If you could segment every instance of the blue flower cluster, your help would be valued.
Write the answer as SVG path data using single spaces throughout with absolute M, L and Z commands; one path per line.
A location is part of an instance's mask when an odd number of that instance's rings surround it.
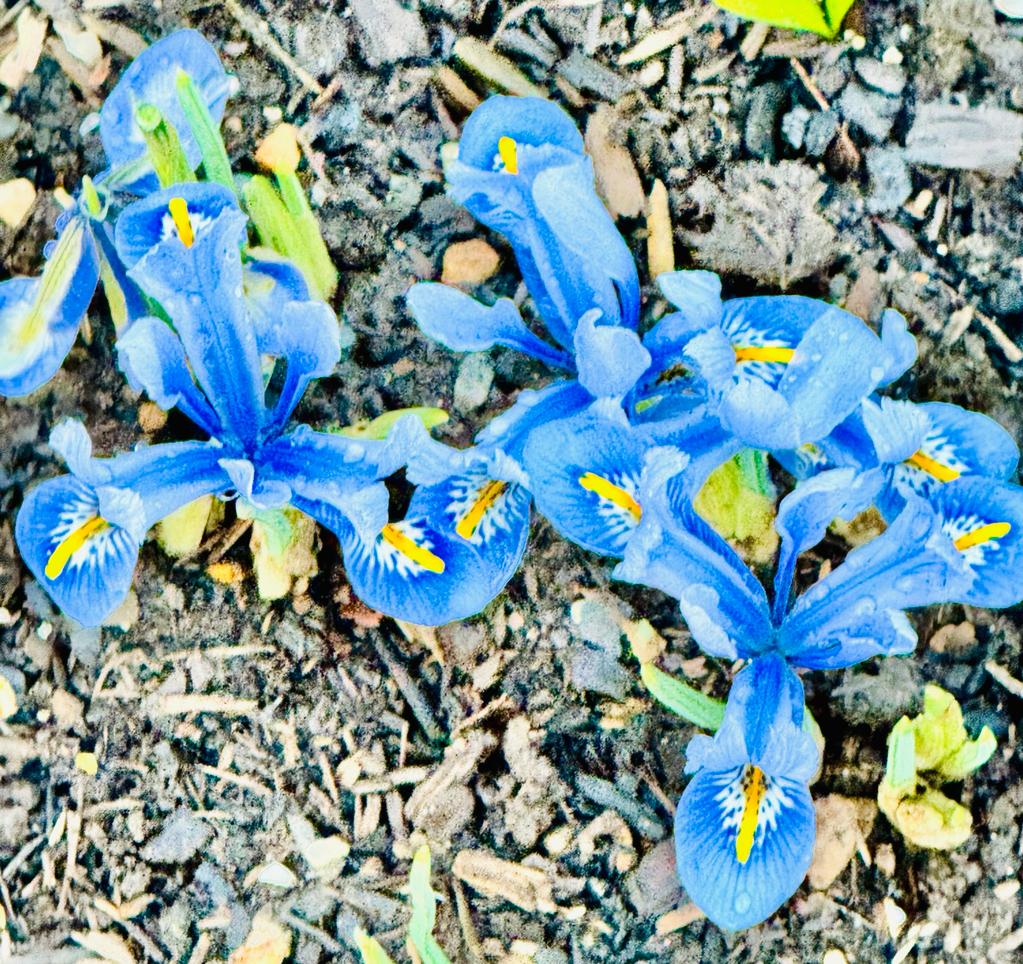
M 65 613 L 85 625 L 98 625 L 119 605 L 130 587 L 140 547 L 151 526 L 204 494 L 239 499 L 251 513 L 294 506 L 337 534 L 354 592 L 368 605 L 407 621 L 435 625 L 478 612 L 507 581 L 506 564 L 493 549 L 484 555 L 474 532 L 492 532 L 493 519 L 469 518 L 456 532 L 436 528 L 438 492 L 427 485 L 414 494 L 405 517 L 391 522 L 387 479 L 403 468 L 414 485 L 421 457 L 425 481 L 434 482 L 440 468 L 465 458 L 428 438 L 421 422 L 412 414 L 398 420 L 385 439 L 359 439 L 287 425 L 309 382 L 334 372 L 343 344 L 337 318 L 298 267 L 273 251 L 249 246 L 249 222 L 228 169 L 227 184 L 194 179 L 193 168 L 211 159 L 200 151 L 183 108 L 181 81 L 205 99 L 204 113 L 214 124 L 223 113 L 229 82 L 214 50 L 199 34 L 186 29 L 157 42 L 132 63 L 102 107 L 99 125 L 110 168 L 85 186 L 75 206 L 62 219 L 54 249 L 39 279 L 11 279 L 0 286 L 0 391 L 24 395 L 50 378 L 67 354 L 101 277 L 118 326 L 117 360 L 129 383 L 165 410 L 179 409 L 207 440 L 150 445 L 108 458 L 93 458 L 89 437 L 79 421 L 59 424 L 49 440 L 71 472 L 30 490 L 16 521 L 16 539 L 27 566 Z M 191 178 L 162 186 L 154 171 L 151 148 L 136 122 L 141 105 L 156 109 Z M 502 549 L 517 558 L 526 534 L 523 529 Z M 505 461 L 496 451 L 484 461 L 498 472 Z M 476 495 L 468 490 L 461 497 L 472 505 Z
M 559 372 L 555 382 L 540 391 L 527 391 L 478 435 L 477 446 L 437 469 L 435 507 L 459 532 L 494 546 L 509 574 L 521 552 L 531 499 L 562 535 L 590 550 L 620 559 L 614 577 L 662 590 L 676 599 L 694 640 L 710 655 L 746 663 L 733 682 L 722 724 L 716 734 L 692 739 L 686 769 L 693 775 L 676 808 L 676 844 L 679 877 L 692 899 L 722 928 L 737 930 L 760 922 L 790 897 L 808 871 L 816 822 L 809 787 L 820 764 L 818 748 L 804 725 L 804 691 L 796 670 L 845 668 L 872 656 L 910 653 L 918 638 L 905 610 L 943 601 L 1002 608 L 1023 599 L 1023 490 L 1006 481 L 1015 471 L 1019 452 L 1009 434 L 986 416 L 943 403 L 915 404 L 877 395 L 916 361 L 916 343 L 899 313 L 885 311 L 878 332 L 839 307 L 799 295 L 722 300 L 719 278 L 704 271 L 678 271 L 656 279 L 672 310 L 639 336 L 640 290 L 634 261 L 594 190 L 592 167 L 572 120 L 550 101 L 492 96 L 470 116 L 448 175 L 450 193 L 484 223 L 507 237 L 548 339 L 535 334 L 508 298 L 487 306 L 444 284 L 418 283 L 408 294 L 409 307 L 423 331 L 454 350 L 478 350 L 501 344 L 528 353 Z M 777 509 L 779 551 L 771 595 L 735 551 L 694 509 L 693 500 L 715 466 L 746 449 L 770 453 L 797 481 Z M 873 505 L 883 514 L 888 528 L 794 598 L 798 557 L 820 543 L 833 519 L 850 519 Z M 453 493 L 475 492 L 475 501 L 457 502 Z

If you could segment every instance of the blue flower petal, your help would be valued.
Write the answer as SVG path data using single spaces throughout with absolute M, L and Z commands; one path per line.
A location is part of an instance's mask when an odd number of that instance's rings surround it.
M 931 502 L 940 519 L 943 534 L 953 542 L 958 569 L 963 584 L 943 599 L 988 608 L 1001 608 L 1013 605 L 1023 599 L 1023 490 L 1018 486 L 973 476 L 965 477 L 938 488 L 931 496 Z
M 177 31 L 151 45 L 130 64 L 106 99 L 100 111 L 100 135 L 110 166 L 116 167 L 144 158 L 147 152 L 144 139 L 134 119 L 135 108 L 143 104 L 153 104 L 176 129 L 187 159 L 193 169 L 200 163 L 201 153 L 188 125 L 178 99 L 176 85 L 178 72 L 183 71 L 191 77 L 206 103 L 214 120 L 219 121 L 223 115 L 229 88 L 228 78 L 213 47 L 196 31 L 188 29 Z M 146 167 L 145 172 L 126 185 L 126 189 L 138 194 L 148 193 L 159 186 L 155 175 Z
M 650 354 L 633 330 L 610 324 L 601 324 L 600 312 L 596 308 L 583 315 L 575 332 L 574 341 L 579 383 L 595 398 L 604 397 L 621 398 L 631 390 L 650 364 Z
M 160 244 L 175 243 L 181 247 L 179 231 L 171 207 L 172 200 L 180 198 L 187 213 L 190 227 L 197 241 L 224 210 L 238 210 L 235 195 L 223 185 L 207 182 L 189 182 L 156 191 L 148 196 L 125 207 L 116 221 L 114 238 L 117 252 L 129 273 L 144 256 Z
M 883 474 L 878 470 L 860 473 L 850 467 L 826 471 L 800 483 L 793 492 L 780 501 L 775 521 L 775 526 L 781 538 L 781 548 L 776 569 L 774 613 L 776 621 L 780 621 L 787 609 L 792 579 L 798 556 L 822 540 L 830 523 L 837 518 L 848 521 L 871 504 L 884 482 Z
M 819 760 L 812 738 L 802 730 L 802 687 L 776 655 L 756 660 L 737 676 L 730 693 L 722 726 L 714 737 L 697 736 L 687 750 L 687 772 L 695 772 L 676 809 L 675 838 L 678 875 L 688 894 L 715 924 L 727 930 L 741 930 L 763 921 L 795 892 L 810 866 L 815 836 L 815 816 L 808 786 Z
M 696 642 L 709 654 L 731 659 L 756 655 L 772 645 L 773 633 L 764 589 L 732 548 L 698 516 L 690 503 L 679 497 L 685 488 L 674 481 L 680 469 L 665 456 L 662 472 L 647 470 L 638 500 L 643 508 L 641 521 L 626 545 L 624 559 L 615 569 L 614 578 L 659 589 L 679 599 L 680 609 Z
M 54 444 L 63 448 L 82 475 L 63 476 L 43 482 L 28 493 L 16 519 L 16 541 L 27 566 L 58 605 L 68 615 L 86 625 L 98 625 L 122 601 L 131 584 L 138 549 L 150 525 L 199 496 L 224 489 L 229 483 L 217 463 L 222 450 L 212 444 L 189 442 L 147 447 L 109 459 L 90 460 L 83 430 L 68 427 L 55 432 Z
M 583 140 L 573 120 L 562 108 L 545 98 L 496 95 L 488 98 L 472 113 L 465 123 L 459 145 L 459 163 L 485 171 L 495 170 L 495 160 L 500 158 L 499 141 L 504 137 L 510 137 L 520 147 L 554 147 L 579 156 L 583 155 Z
M 273 410 L 269 431 L 283 427 L 303 394 L 310 381 L 330 375 L 339 361 L 341 353 L 340 331 L 337 318 L 332 309 L 322 301 L 291 301 L 281 307 L 278 322 L 272 333 L 264 331 L 262 349 L 286 362 L 285 380 Z
M 267 249 L 261 249 L 258 257 L 248 257 L 243 266 L 245 298 L 256 332 L 257 343 L 260 355 L 280 356 L 280 351 L 276 350 L 277 336 L 280 329 L 280 316 L 285 304 L 294 301 L 303 302 L 313 300 L 304 276 L 299 268 L 290 261 Z
M 752 448 L 768 450 L 781 450 L 795 448 L 803 441 L 798 414 L 786 398 L 765 382 L 755 379 L 747 379 L 741 381 L 725 394 L 716 413 L 722 425 L 745 445 Z
M 568 417 L 592 404 L 593 397 L 574 380 L 560 380 L 540 390 L 525 389 L 521 391 L 510 408 L 489 422 L 478 434 L 476 440 L 479 444 L 499 448 L 510 458 L 520 461 L 530 433 L 538 427 L 552 420 Z
M 570 418 L 551 422 L 533 431 L 526 446 L 524 459 L 537 507 L 564 537 L 591 551 L 610 556 L 621 556 L 642 515 L 639 492 L 645 454 L 651 444 L 639 431 L 588 410 Z
M 544 253 L 552 256 L 551 272 L 560 270 L 556 276 L 544 278 L 549 288 L 556 283 L 564 300 L 570 324 L 592 308 L 599 308 L 606 319 L 630 329 L 636 329 L 639 316 L 639 282 L 634 260 L 625 242 L 594 188 L 592 172 L 587 166 L 573 165 L 545 170 L 536 176 L 533 188 L 533 198 L 544 229 L 555 242 L 543 245 Z M 537 251 L 533 253 L 542 269 Z
M 880 386 L 885 386 L 895 381 L 915 363 L 918 353 L 916 339 L 909 331 L 906 319 L 897 311 L 887 308 L 881 315 L 881 341 L 885 357 L 884 364 L 884 373 L 879 383 Z
M 514 348 L 542 360 L 555 367 L 572 368 L 572 359 L 564 352 L 544 342 L 531 332 L 522 319 L 518 309 L 510 299 L 501 298 L 492 306 L 484 305 L 458 289 L 434 282 L 421 282 L 413 285 L 406 296 L 410 311 L 424 333 L 454 351 L 481 351 L 498 344 Z
M 179 338 L 163 320 L 152 317 L 139 318 L 116 343 L 119 366 L 134 390 L 146 392 L 150 399 L 166 411 L 177 407 L 207 434 L 214 437 L 220 435 L 222 430 L 218 416 L 194 381 Z
M 657 284 L 665 298 L 674 305 L 677 310 L 660 321 L 658 326 L 650 332 L 651 340 L 660 345 L 676 344 L 680 335 L 708 330 L 719 325 L 723 314 L 720 278 L 715 273 L 701 270 L 688 270 L 663 273 L 656 278 Z
M 259 437 L 267 417 L 259 355 L 254 328 L 243 297 L 243 275 L 239 245 L 244 241 L 246 218 L 236 207 L 226 206 L 204 223 L 194 223 L 194 238 L 183 240 L 175 233 L 156 243 L 129 271 L 130 276 L 164 309 L 176 330 L 199 386 L 218 414 L 226 438 L 251 449 Z M 121 215 L 122 221 L 133 208 L 129 208 Z
M 67 222 L 40 276 L 33 278 L 13 278 L 0 284 L 0 395 L 16 396 L 28 394 L 43 384 L 57 371 L 75 340 L 81 320 L 86 314 L 99 278 L 98 252 L 90 228 L 82 218 L 76 216 Z

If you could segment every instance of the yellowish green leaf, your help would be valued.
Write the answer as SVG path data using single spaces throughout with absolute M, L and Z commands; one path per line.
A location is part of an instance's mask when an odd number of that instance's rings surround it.
M 837 34 L 845 16 L 852 5 L 853 0 L 715 0 L 718 6 L 748 20 L 752 20 L 787 29 L 811 31 L 832 40 Z

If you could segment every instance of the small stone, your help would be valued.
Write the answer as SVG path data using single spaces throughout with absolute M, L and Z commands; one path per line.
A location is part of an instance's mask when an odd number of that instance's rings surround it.
M 781 128 L 782 134 L 786 141 L 796 150 L 802 149 L 808 124 L 811 117 L 811 111 L 802 105 L 798 105 L 782 117 Z
M 88 776 L 95 776 L 98 771 L 98 758 L 94 752 L 84 751 L 76 753 L 75 760 L 75 768 Z
M 212 835 L 211 828 L 187 809 L 181 808 L 176 811 L 167 819 L 158 835 L 147 843 L 142 852 L 142 856 L 147 862 L 156 863 L 180 864 L 189 860 L 205 846 Z
M 967 621 L 955 625 L 949 624 L 938 629 L 929 640 L 929 647 L 936 652 L 959 654 L 973 648 L 976 643 L 976 629 L 973 623 Z
M 856 800 L 835 794 L 815 800 L 818 832 L 815 842 L 812 862 L 807 875 L 810 885 L 816 890 L 826 890 L 844 870 L 853 858 L 861 842 L 866 835 L 863 824 L 867 817 L 872 825 L 877 808 L 870 800 Z
M 453 285 L 464 284 L 472 286 L 480 284 L 495 274 L 500 264 L 500 256 L 490 244 L 479 238 L 453 243 L 444 252 L 441 279 L 443 283 Z
M 137 417 L 140 428 L 147 433 L 154 433 L 162 429 L 167 421 L 167 413 L 152 401 L 146 400 L 139 405 Z
M 899 65 L 888 62 L 884 62 L 868 57 L 862 57 L 856 59 L 855 68 L 857 73 L 868 86 L 885 94 L 894 97 L 901 94 L 906 84 L 906 74 L 904 69 Z
M 36 191 L 32 182 L 25 178 L 17 178 L 0 184 L 0 218 L 9 228 L 17 228 L 25 218 L 35 201 Z
M 835 111 L 812 112 L 806 127 L 804 143 L 806 152 L 812 158 L 822 157 L 838 131 L 839 120 Z
M 59 727 L 65 730 L 73 729 L 83 722 L 83 702 L 63 689 L 56 689 L 51 698 L 51 709 Z
M 909 198 L 912 192 L 912 181 L 909 169 L 899 148 L 871 147 L 865 153 L 865 161 L 870 177 L 870 192 L 867 198 L 867 209 L 873 213 L 892 213 L 898 210 Z
M 882 60 L 884 64 L 897 66 L 903 64 L 904 56 L 900 50 L 894 46 L 890 46 L 885 49 L 882 56 Z
M 822 959 L 822 964 L 847 964 L 847 959 L 845 955 L 841 950 L 834 948 L 830 948 L 824 952 Z
M 893 847 L 887 843 L 883 843 L 878 846 L 874 854 L 874 863 L 877 868 L 888 877 L 894 876 L 896 868 L 896 859 Z
M 787 90 L 780 83 L 765 83 L 755 87 L 751 99 L 743 136 L 746 149 L 756 157 L 771 161 L 776 160 L 776 133 L 778 125 L 778 118 L 783 108 Z
M 626 892 L 640 917 L 658 916 L 670 910 L 678 901 L 680 894 L 680 887 L 677 875 L 674 844 L 673 840 L 664 840 L 657 844 L 643 856 L 635 870 L 626 879 Z
M 308 865 L 314 877 L 324 882 L 328 882 L 336 878 L 341 872 L 351 850 L 350 844 L 339 835 L 320 837 L 307 819 L 298 813 L 292 813 L 287 816 L 287 824 L 299 852 Z
M 905 158 L 912 163 L 952 169 L 979 170 L 1007 177 L 1018 165 L 1023 144 L 1023 115 L 1013 111 L 992 107 L 970 107 L 932 102 L 920 106 L 906 140 Z
M 994 896 L 1001 901 L 1009 901 L 1016 897 L 1020 890 L 1021 884 L 1019 878 L 1010 878 L 999 883 L 993 889 Z
M 454 405 L 457 410 L 464 412 L 472 411 L 485 405 L 494 377 L 494 369 L 487 355 L 482 353 L 474 353 L 466 356 L 460 363 L 454 387 Z
M 854 81 L 846 87 L 837 104 L 844 118 L 859 127 L 870 139 L 881 143 L 889 138 L 896 115 L 901 107 L 901 102 L 877 92 L 868 90 Z
M 0 720 L 6 720 L 13 716 L 18 710 L 17 696 L 13 687 L 6 675 L 0 674 Z
M 378 67 L 382 65 L 416 57 L 427 57 L 430 52 L 429 38 L 419 14 L 403 6 L 395 0 L 351 0 L 349 7 L 366 42 L 359 50 L 371 67 Z

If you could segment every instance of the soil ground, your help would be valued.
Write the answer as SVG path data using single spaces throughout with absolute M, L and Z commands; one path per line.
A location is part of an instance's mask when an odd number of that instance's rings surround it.
M 61 417 L 83 417 L 101 454 L 183 436 L 178 417 L 155 429 L 113 365 L 110 324 L 99 308 L 56 379 L 28 399 L 0 401 L 0 669 L 16 685 L 20 711 L 0 727 L 0 903 L 6 915 L 0 959 L 51 964 L 90 958 L 167 962 L 223 960 L 244 941 L 262 907 L 288 932 L 293 962 L 354 961 L 353 928 L 363 925 L 402 961 L 409 856 L 421 841 L 432 845 L 440 943 L 454 962 L 816 961 L 840 951 L 848 961 L 1017 960 L 1023 940 L 1020 882 L 1023 757 L 1016 732 L 1021 708 L 1021 615 L 947 607 L 913 614 L 922 639 L 916 657 L 806 677 L 809 703 L 827 741 L 816 797 L 872 798 L 883 772 L 886 731 L 933 680 L 960 698 L 972 731 L 988 723 L 1001 741 L 995 757 L 957 793 L 974 814 L 975 834 L 953 853 L 914 850 L 878 815 L 822 890 L 807 885 L 765 925 L 729 937 L 695 913 L 675 882 L 670 834 L 692 728 L 654 704 L 640 686 L 619 619 L 649 619 L 668 641 L 660 664 L 723 696 L 732 668 L 701 658 L 667 597 L 610 582 L 608 563 L 562 541 L 537 518 L 523 569 L 482 616 L 432 634 L 402 629 L 351 600 L 333 538 L 321 538 L 318 575 L 274 605 L 258 601 L 244 537 L 222 554 L 236 576 L 226 583 L 210 577 L 211 550 L 177 563 L 150 542 L 143 548 L 131 603 L 102 631 L 85 631 L 56 614 L 16 557 L 10 525 L 26 487 L 61 470 L 45 439 Z M 444 196 L 439 149 L 456 136 L 471 97 L 489 88 L 451 53 L 459 37 L 488 42 L 586 127 L 605 194 L 648 282 L 642 197 L 659 178 L 669 190 L 677 264 L 721 271 L 730 295 L 780 289 L 833 298 L 873 322 L 886 305 L 904 311 L 920 341 L 921 360 L 895 393 L 977 407 L 1023 436 L 1018 380 L 1023 299 L 1023 176 L 1011 117 L 968 128 L 928 126 L 928 103 L 1017 111 L 1023 108 L 1023 26 L 996 16 L 988 0 L 860 1 L 837 42 L 750 26 L 704 3 L 575 2 L 523 4 L 469 0 L 208 3 L 168 0 L 160 5 L 84 3 L 89 16 L 102 18 L 110 77 L 68 76 L 48 47 L 32 76 L 0 102 L 0 181 L 27 176 L 41 193 L 26 225 L 0 231 L 4 271 L 33 272 L 57 212 L 51 192 L 103 167 L 92 113 L 127 61 L 132 44 L 187 24 L 204 31 L 240 82 L 224 127 L 237 169 L 251 169 L 254 143 L 282 117 L 301 127 L 315 163 L 309 181 L 342 282 L 337 307 L 358 338 L 349 359 L 309 391 L 297 417 L 323 428 L 405 405 L 441 405 L 453 414 L 441 435 L 462 445 L 522 387 L 543 385 L 550 373 L 504 349 L 464 359 L 428 342 L 410 321 L 401 296 L 415 278 L 437 277 L 450 243 L 485 237 L 501 255 L 502 269 L 474 292 L 486 299 L 518 289 L 510 252 Z M 808 581 L 844 544 L 832 536 L 800 575 Z M 631 63 L 627 51 L 658 30 L 660 49 Z M 954 166 L 997 158 L 1008 142 L 1009 161 L 993 172 Z M 80 750 L 99 757 L 95 777 L 74 766 Z M 904 149 L 929 137 L 941 143 L 930 155 Z M 665 309 L 647 284 L 646 319 Z M 351 848 L 340 870 L 322 857 Z M 39 7 L 58 18 L 65 5 L 49 0 Z

